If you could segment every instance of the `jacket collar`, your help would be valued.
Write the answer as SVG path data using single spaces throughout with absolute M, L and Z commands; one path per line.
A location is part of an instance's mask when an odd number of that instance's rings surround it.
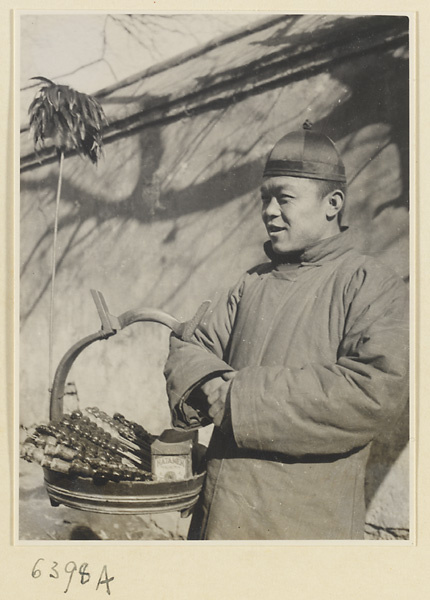
M 344 227 L 340 233 L 336 235 L 317 242 L 299 253 L 294 252 L 281 255 L 274 252 L 270 241 L 267 241 L 264 245 L 265 252 L 269 259 L 276 265 L 284 264 L 307 265 L 317 266 L 325 262 L 336 259 L 347 251 L 354 248 L 353 237 L 349 228 Z

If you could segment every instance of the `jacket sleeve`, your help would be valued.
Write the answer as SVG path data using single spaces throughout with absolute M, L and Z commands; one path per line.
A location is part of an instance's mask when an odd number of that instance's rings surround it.
M 403 282 L 394 275 L 388 275 L 381 267 L 372 274 L 363 269 L 356 273 L 346 291 L 346 323 L 343 338 L 338 351 L 337 361 L 333 364 L 308 364 L 301 368 L 290 368 L 283 366 L 243 368 L 236 374 L 229 391 L 231 422 L 236 443 L 242 448 L 278 452 L 294 456 L 346 453 L 369 443 L 382 428 L 398 418 L 406 400 L 407 386 L 408 350 L 407 289 Z
M 198 326 L 191 342 L 185 342 L 171 334 L 170 349 L 164 372 L 173 426 L 181 428 L 193 428 L 206 425 L 211 422 L 190 395 L 205 381 L 222 373 L 233 370 L 224 359 L 242 290 L 244 278 L 241 278 L 237 285 L 221 296 L 215 304 L 207 312 L 202 323 Z

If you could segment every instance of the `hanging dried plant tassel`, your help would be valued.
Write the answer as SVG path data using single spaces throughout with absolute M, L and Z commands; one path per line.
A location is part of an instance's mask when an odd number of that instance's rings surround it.
M 57 188 L 56 206 L 52 260 L 51 295 L 50 306 L 49 327 L 48 388 L 51 384 L 53 369 L 54 295 L 55 283 L 58 213 L 61 189 L 62 171 L 65 152 L 75 151 L 85 158 L 96 164 L 101 154 L 102 144 L 102 130 L 108 124 L 102 108 L 96 99 L 91 96 L 77 91 L 65 85 L 58 85 L 46 77 L 38 76 L 33 78 L 42 84 L 29 108 L 30 128 L 33 134 L 35 151 L 43 147 L 48 142 L 56 149 L 60 160 L 60 170 Z

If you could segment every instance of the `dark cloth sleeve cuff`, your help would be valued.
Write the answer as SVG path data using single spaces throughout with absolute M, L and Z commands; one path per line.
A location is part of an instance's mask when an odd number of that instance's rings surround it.
M 209 407 L 205 396 L 201 390 L 201 386 L 208 381 L 220 376 L 227 371 L 216 371 L 209 374 L 199 380 L 188 390 L 186 394 L 173 409 L 172 414 L 173 425 L 178 428 L 185 429 L 192 429 L 209 425 L 212 421 L 208 414 Z

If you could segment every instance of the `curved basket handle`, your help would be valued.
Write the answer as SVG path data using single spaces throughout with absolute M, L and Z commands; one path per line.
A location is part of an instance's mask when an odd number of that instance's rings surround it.
M 50 397 L 50 411 L 49 416 L 50 420 L 60 419 L 63 413 L 63 402 L 64 390 L 67 377 L 74 362 L 81 352 L 96 341 L 107 339 L 126 327 L 137 322 L 150 321 L 162 324 L 170 328 L 176 336 L 186 341 L 190 340 L 194 332 L 210 305 L 210 301 L 203 302 L 192 319 L 186 322 L 181 322 L 171 315 L 155 308 L 144 308 L 128 311 L 116 317 L 108 312 L 107 305 L 101 292 L 91 290 L 102 324 L 101 330 L 82 339 L 73 345 L 62 358 L 56 370 Z

